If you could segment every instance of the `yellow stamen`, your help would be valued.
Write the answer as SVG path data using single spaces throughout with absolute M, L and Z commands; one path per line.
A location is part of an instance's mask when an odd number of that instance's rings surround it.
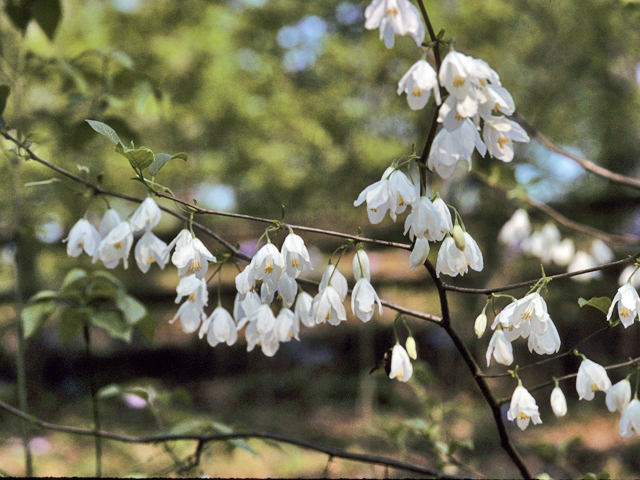
M 499 111 L 500 107 L 501 106 L 497 103 L 496 103 L 493 109 L 493 113 L 497 113 Z
M 629 311 L 626 307 L 622 307 L 622 309 L 620 311 L 620 316 L 623 317 L 628 317 L 630 316 L 630 312 Z
M 123 248 L 123 243 L 121 242 L 116 242 L 118 243 L 114 244 L 114 249 L 117 249 L 118 250 Z
M 330 320 L 332 318 L 331 315 L 330 310 L 328 313 L 327 311 L 326 320 Z
M 519 415 L 519 419 L 526 419 L 530 418 L 529 416 L 522 412 L 520 412 Z
M 394 17 L 398 15 L 399 13 L 398 9 L 396 7 L 386 8 L 386 16 L 389 17 L 394 16 Z
M 377 213 L 377 209 L 375 208 L 371 208 L 370 210 L 375 213 L 376 211 Z
M 195 293 L 193 293 L 189 295 L 188 300 L 189 301 L 190 301 L 194 302 L 196 299 Z
M 401 194 L 400 196 L 399 194 L 399 206 L 403 206 L 405 205 L 404 201 Z
M 465 120 L 465 117 L 463 117 L 458 113 L 456 112 L 454 116 L 455 119 L 458 120 Z
M 501 149 L 505 147 L 505 145 L 506 145 L 510 143 L 509 139 L 503 136 L 502 136 L 498 138 L 498 143 Z
M 417 97 L 421 97 L 423 93 L 421 89 L 419 87 L 415 86 L 412 91 L 411 94 L 412 96 Z
M 399 380 L 403 379 L 403 374 L 401 369 L 397 374 L 396 376 Z
M 271 263 L 267 263 L 264 269 L 264 273 L 267 274 L 271 274 L 273 271 L 273 264 Z
M 594 383 L 592 384 L 591 385 L 591 391 L 594 392 L 598 391 L 600 390 L 596 384 Z
M 81 241 L 77 243 L 77 247 L 78 249 L 82 249 L 84 247 L 84 243 Z
M 508 330 L 510 332 L 514 330 L 514 326 L 513 325 L 509 325 Z
M 155 262 L 155 258 L 154 257 L 150 255 L 147 260 L 148 263 L 150 264 Z
M 465 81 L 465 79 L 459 76 L 455 76 L 453 80 L 453 86 L 456 87 L 461 87 L 464 85 Z
M 532 315 L 530 311 L 527 310 L 521 314 L 521 318 L 526 320 L 527 319 L 531 320 L 532 319 Z
M 200 271 L 202 268 L 202 266 L 199 261 L 195 260 L 192 263 L 191 267 L 188 269 L 188 273 L 192 273 Z
M 479 82 L 483 87 L 486 86 L 486 81 L 483 79 L 479 79 Z
M 293 268 L 297 268 L 301 265 L 300 264 L 297 258 L 292 258 L 291 265 Z

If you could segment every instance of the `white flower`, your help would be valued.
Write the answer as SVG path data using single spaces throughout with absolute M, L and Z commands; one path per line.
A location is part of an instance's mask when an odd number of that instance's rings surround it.
M 202 321 L 206 319 L 206 315 L 203 310 L 204 306 L 201 302 L 195 302 L 187 300 L 183 303 L 174 317 L 170 322 L 172 324 L 178 319 L 180 319 L 181 326 L 184 332 L 188 334 L 197 331 Z
M 596 239 L 592 242 L 590 252 L 596 263 L 600 264 L 604 264 L 613 261 L 615 257 L 611 250 L 601 239 Z
M 248 320 L 248 317 L 254 313 L 262 304 L 260 297 L 255 291 L 247 293 L 246 295 L 237 294 L 234 301 L 234 305 L 233 316 L 238 324 L 238 330 L 240 330 Z
M 484 118 L 483 139 L 490 155 L 504 162 L 511 162 L 514 156 L 513 141 L 524 142 L 529 142 L 530 138 L 522 127 L 515 122 L 510 120 L 503 116 L 498 117 L 492 117 L 489 119 Z
M 343 321 L 346 321 L 346 311 L 343 304 L 343 300 L 340 295 L 332 285 L 330 285 L 321 290 L 320 292 L 314 299 L 311 306 L 311 314 L 317 324 L 327 321 L 332 325 L 337 325 Z
M 619 424 L 619 433 L 624 438 L 632 438 L 634 434 L 640 435 L 640 401 L 636 398 L 634 398 L 625 409 L 622 413 Z
M 446 234 L 452 232 L 453 226 L 452 222 L 451 213 L 445 202 L 439 197 L 433 201 L 433 205 L 440 214 L 440 234 L 436 238 L 437 242 L 443 240 Z
M 440 130 L 436 136 L 429 154 L 428 161 L 428 166 L 430 170 L 434 171 L 444 178 L 449 178 L 453 173 L 459 161 L 463 160 L 467 162 L 469 171 L 471 168 L 471 157 L 475 147 L 483 157 L 486 152 L 486 146 L 482 141 L 475 125 L 470 119 L 465 119 L 461 124 L 459 128 L 452 133 L 445 128 Z
M 426 60 L 419 60 L 413 64 L 407 72 L 401 79 L 398 84 L 398 96 L 402 93 L 406 93 L 409 106 L 412 110 L 418 110 L 424 108 L 430 97 L 433 90 L 437 104 L 441 104 L 441 99 L 436 72 Z
M 107 236 L 109 232 L 121 223 L 121 218 L 117 211 L 113 209 L 108 209 L 104 214 L 98 229 L 99 233 L 102 239 Z
M 551 252 L 552 258 L 555 264 L 561 266 L 568 266 L 574 258 L 575 250 L 575 246 L 573 240 L 569 238 L 565 238 L 565 239 L 553 246 Z
M 467 96 L 462 102 L 450 95 L 440 107 L 438 113 L 438 123 L 442 123 L 445 129 L 452 133 L 456 132 L 464 124 L 467 119 L 471 120 L 477 126 L 479 122 L 477 115 L 477 111 L 478 105 L 476 99 Z
M 568 267 L 568 272 L 571 273 L 578 271 L 597 267 L 598 266 L 593 257 L 589 254 L 579 250 L 575 255 L 573 260 Z M 585 282 L 601 277 L 602 273 L 597 270 L 595 271 L 589 272 L 571 277 L 575 281 Z
M 551 394 L 550 401 L 553 411 L 556 417 L 561 417 L 567 414 L 567 406 L 566 399 L 562 391 L 558 385 L 553 390 Z
M 499 241 L 513 247 L 519 245 L 522 241 L 528 237 L 531 230 L 531 226 L 527 212 L 523 209 L 518 209 L 504 225 L 500 231 L 498 238 Z
M 150 230 L 156 226 L 161 220 L 161 210 L 153 198 L 147 197 L 140 205 L 133 214 L 130 220 L 131 227 L 133 232 L 138 232 L 142 230 Z
M 250 263 L 235 277 L 235 282 L 236 288 L 238 292 L 242 297 L 251 291 L 255 291 L 255 279 L 253 275 L 254 267 L 254 260 L 252 259 Z
M 511 94 L 503 87 L 490 84 L 483 91 L 485 99 L 478 106 L 478 114 L 484 119 L 490 118 L 494 114 L 501 112 L 507 115 L 512 115 L 515 110 L 515 105 Z
M 190 236 L 193 237 L 182 246 L 178 243 L 174 252 L 171 258 L 172 263 L 178 268 L 178 275 L 182 276 L 195 273 L 198 278 L 203 278 L 206 274 L 209 262 L 216 262 L 216 259 L 209 251 L 199 239 L 192 235 Z
M 356 207 L 366 201 L 369 219 L 372 224 L 380 223 L 388 210 L 393 221 L 395 221 L 398 213 L 403 213 L 407 205 L 411 205 L 417 201 L 416 188 L 407 177 L 404 173 L 389 166 L 385 171 L 380 181 L 369 186 L 362 191 L 354 203 Z
M 311 295 L 303 291 L 298 294 L 296 301 L 294 311 L 300 322 L 305 326 L 309 328 L 315 327 L 316 323 L 311 313 L 311 307 L 313 299 Z
M 628 379 L 623 379 L 615 384 L 606 391 L 606 396 L 605 398 L 607 407 L 610 412 L 615 412 L 616 410 L 622 413 L 631 401 L 631 385 Z
M 100 258 L 107 269 L 114 269 L 118 264 L 120 259 L 123 259 L 124 268 L 128 269 L 128 258 L 133 242 L 133 234 L 128 222 L 122 222 L 110 231 L 102 240 L 94 253 L 93 260 L 95 264 Z
M 237 340 L 237 331 L 235 322 L 229 312 L 221 306 L 218 306 L 206 320 L 204 321 L 199 333 L 200 339 L 207 333 L 207 341 L 213 348 L 219 343 L 225 342 L 231 347 Z
M 67 242 L 67 255 L 71 257 L 76 257 L 80 255 L 83 250 L 89 255 L 93 256 L 101 241 L 101 237 L 95 227 L 85 219 L 80 219 L 71 229 L 67 238 L 62 242 Z
M 292 337 L 299 341 L 299 321 L 294 312 L 288 308 L 282 308 L 276 318 L 275 332 L 279 342 L 288 342 Z
M 407 0 L 373 0 L 366 8 L 364 13 L 365 17 L 365 28 L 370 30 L 380 28 L 380 38 L 384 40 L 387 48 L 392 48 L 394 44 L 395 34 L 402 36 L 411 35 L 418 46 L 422 44 L 425 34 L 425 28 L 421 20 L 419 10 Z
M 358 248 L 358 249 L 352 261 L 354 278 L 357 281 L 362 278 L 364 278 L 370 281 L 371 276 L 370 273 L 370 262 L 367 254 L 362 248 Z
M 253 260 L 253 277 L 257 280 L 261 280 L 270 279 L 273 284 L 276 285 L 285 269 L 285 265 L 283 257 L 274 244 L 267 243 L 257 252 Z
M 528 322 L 531 326 L 531 331 L 539 335 L 543 334 L 547 329 L 548 322 L 550 319 L 545 301 L 536 291 L 517 301 L 513 314 L 513 323 L 516 327 L 522 322 Z
M 408 353 L 400 344 L 396 344 L 392 349 L 391 364 L 389 376 L 390 379 L 396 378 L 402 382 L 406 382 L 412 377 L 413 370 Z
M 561 341 L 555 325 L 550 318 L 547 321 L 547 327 L 544 333 L 538 334 L 533 331 L 532 330 L 528 338 L 528 347 L 530 351 L 534 351 L 540 355 L 546 354 L 551 355 L 558 352 L 561 345 Z
M 422 267 L 426 261 L 430 250 L 429 241 L 425 238 L 417 238 L 415 242 L 414 246 L 411 252 L 409 260 L 409 265 L 411 270 L 416 270 Z
M 584 399 L 589 401 L 593 399 L 595 391 L 606 391 L 612 386 L 605 369 L 600 365 L 588 359 L 584 359 L 580 365 L 576 381 L 576 388 L 580 400 Z
M 275 327 L 276 323 L 276 318 L 273 313 L 269 305 L 264 303 L 248 317 L 248 322 L 255 322 L 257 331 L 261 336 L 267 333 L 272 331 Z
M 196 303 L 206 307 L 208 300 L 208 292 L 206 282 L 198 277 L 194 274 L 190 275 L 182 278 L 179 283 L 176 289 L 177 295 L 175 302 L 176 304 L 180 302 L 184 296 L 188 297 L 188 301 Z
M 134 254 L 138 267 L 143 273 L 147 273 L 152 263 L 156 262 L 162 270 L 165 266 L 165 259 L 164 254 L 167 244 L 156 236 L 148 229 L 138 241 L 134 250 Z
M 526 251 L 539 258 L 545 264 L 550 262 L 553 257 L 553 249 L 560 241 L 561 235 L 555 224 L 549 223 L 544 226 L 542 230 L 534 232 L 524 245 Z
M 278 283 L 277 289 L 282 300 L 284 308 L 288 308 L 292 306 L 295 300 L 298 289 L 298 286 L 296 280 L 283 272 Z M 268 283 L 269 282 L 264 282 L 263 286 Z
M 512 344 L 506 339 L 503 330 L 499 329 L 494 332 L 494 333 L 490 341 L 486 354 L 487 365 L 489 367 L 492 354 L 497 362 L 504 365 L 509 365 L 514 362 Z
M 382 315 L 382 305 L 378 296 L 371 284 L 366 278 L 361 278 L 356 284 L 351 295 L 351 305 L 353 313 L 361 320 L 366 323 L 371 319 L 374 313 L 375 305 L 377 302 L 379 314 Z
M 618 304 L 618 314 L 621 321 L 625 328 L 631 326 L 638 315 L 638 310 L 640 310 L 640 298 L 634 287 L 630 283 L 626 283 L 619 288 L 612 302 L 607 315 L 607 321 L 611 320 L 615 305 Z
M 503 332 L 507 341 L 511 342 L 520 337 L 524 332 L 524 338 L 528 337 L 530 332 L 530 327 L 529 323 L 523 321 L 522 317 L 515 317 L 514 312 L 518 301 L 514 301 L 505 307 L 495 318 L 491 328 L 495 330 L 499 323 L 503 329 Z
M 526 429 L 530 420 L 535 424 L 539 424 L 542 423 L 535 400 L 531 394 L 520 384 L 515 390 L 513 394 L 509 410 L 507 413 L 507 418 L 512 421 L 516 420 L 518 427 L 522 430 Z
M 411 359 L 416 360 L 417 358 L 417 349 L 416 342 L 413 336 L 409 336 L 406 341 L 405 345 L 407 353 Z
M 496 86 L 501 86 L 498 74 L 485 62 L 481 60 L 473 58 L 452 50 L 445 57 L 440 68 L 439 77 L 440 82 L 449 92 L 453 98 L 462 103 L 468 97 L 473 100 L 485 102 L 489 99 L 484 91 L 488 81 L 492 83 Z
M 294 233 L 290 233 L 285 239 L 282 246 L 281 251 L 286 267 L 286 274 L 292 278 L 298 278 L 304 266 L 309 270 L 313 270 L 308 251 L 302 238 Z
M 405 228 L 404 235 L 408 232 L 411 240 L 416 237 L 421 238 L 425 238 L 431 241 L 435 241 L 443 238 L 440 225 L 441 217 L 440 212 L 427 196 L 422 196 L 419 201 L 412 206 L 412 211 L 407 217 L 405 221 Z
M 348 286 L 347 281 L 343 274 L 332 265 L 328 265 L 324 272 L 319 285 L 319 292 L 321 292 L 329 285 L 333 287 L 339 295 L 340 301 L 344 301 L 348 292 Z
M 464 236 L 466 244 L 464 251 L 459 250 L 455 244 L 454 240 L 450 235 L 445 239 L 442 244 L 439 251 L 436 266 L 436 271 L 438 276 L 442 273 L 451 276 L 463 275 L 467 272 L 469 267 L 476 271 L 481 271 L 483 268 L 483 259 L 482 254 L 474 239 L 465 231 Z
M 476 318 L 476 319 L 474 323 L 474 331 L 477 337 L 480 338 L 482 337 L 486 329 L 487 323 L 487 317 L 484 311 Z
M 640 288 L 640 272 L 635 265 L 628 265 L 621 273 L 619 279 L 619 285 L 621 286 L 628 282 L 636 289 Z

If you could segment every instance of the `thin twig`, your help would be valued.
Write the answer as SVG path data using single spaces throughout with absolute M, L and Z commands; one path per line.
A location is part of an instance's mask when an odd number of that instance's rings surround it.
M 100 431 L 101 427 L 99 411 L 99 405 L 97 393 L 97 385 L 95 373 L 95 365 L 91 350 L 89 325 L 85 325 L 83 329 L 85 344 L 85 348 L 89 373 L 90 389 L 90 393 L 92 405 L 92 414 L 95 431 Z M 102 474 L 102 440 L 99 436 L 95 436 L 95 454 L 96 462 L 95 469 L 97 478 L 100 478 Z

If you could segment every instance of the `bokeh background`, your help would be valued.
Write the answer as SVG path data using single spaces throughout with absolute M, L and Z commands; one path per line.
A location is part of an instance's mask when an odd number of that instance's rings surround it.
M 45 160 L 122 193 L 144 197 L 126 161 L 83 120 L 90 118 L 110 124 L 123 139 L 159 152 L 188 152 L 189 160 L 169 163 L 156 178 L 179 197 L 213 209 L 279 219 L 284 205 L 287 222 L 356 234 L 403 242 L 401 221 L 369 225 L 364 208 L 352 207 L 359 192 L 377 179 L 394 158 L 422 149 L 433 112 L 413 112 L 396 92 L 397 81 L 421 54 L 410 37 L 397 39 L 392 51 L 363 26 L 366 2 L 271 0 L 182 1 L 118 0 L 62 0 L 62 16 L 52 39 L 33 21 L 21 32 L 4 12 L 0 15 L 0 81 L 13 88 L 4 116 L 9 127 L 19 127 Z M 152 406 L 130 395 L 101 399 L 104 429 L 133 434 L 184 431 L 192 421 L 217 422 L 220 429 L 263 429 L 355 451 L 381 453 L 463 475 L 512 476 L 518 474 L 502 451 L 489 411 L 452 344 L 437 327 L 408 318 L 420 351 L 414 380 L 405 385 L 369 371 L 394 342 L 389 309 L 366 325 L 353 318 L 338 327 L 303 328 L 300 340 L 282 344 L 274 359 L 246 349 L 243 337 L 235 346 L 211 346 L 168 322 L 175 313 L 176 272 L 172 266 L 142 275 L 131 260 L 131 268 L 112 271 L 152 313 L 157 332 L 151 344 L 137 333 L 129 343 L 111 338 L 104 330 L 93 328 L 99 385 L 141 386 L 158 393 Z M 519 113 L 554 142 L 615 172 L 637 177 L 640 146 L 640 7 L 632 0 L 457 0 L 425 1 L 436 31 L 444 28 L 458 50 L 489 62 L 512 94 Z M 459 286 L 488 287 L 537 277 L 540 260 L 498 243 L 498 231 L 518 207 L 527 208 L 535 229 L 550 220 L 514 195 L 488 186 L 487 178 L 543 201 L 571 219 L 611 233 L 640 235 L 638 192 L 606 182 L 534 141 L 518 148 L 511 164 L 474 157 L 472 175 L 462 165 L 447 182 L 430 175 L 430 188 L 456 207 L 485 256 L 485 269 L 450 281 Z M 89 204 L 79 187 L 34 162 L 23 163 L 17 176 L 5 141 L 0 196 L 0 398 L 16 402 L 16 272 L 20 269 L 23 301 L 41 289 L 57 289 L 71 268 L 96 269 L 88 257 L 67 258 L 62 240 L 89 206 L 89 219 L 97 223 L 105 208 L 99 199 Z M 640 475 L 639 439 L 622 440 L 617 433 L 617 415 L 607 413 L 602 395 L 579 404 L 572 380 L 563 386 L 569 402 L 569 416 L 557 421 L 548 406 L 549 388 L 535 394 L 544 423 L 522 432 L 508 425 L 533 472 L 565 477 L 605 471 L 616 477 Z M 27 371 L 30 411 L 45 420 L 91 428 L 88 374 L 81 334 L 63 345 L 54 317 L 28 342 Z M 385 476 L 384 469 L 340 461 L 291 447 L 255 443 L 208 446 L 201 466 L 187 475 L 250 476 Z M 620 270 L 611 270 L 589 282 L 561 281 L 551 283 L 546 301 L 566 348 L 606 324 L 600 311 L 578 307 L 577 298 L 615 295 Z M 369 248 L 373 281 L 381 298 L 438 316 L 438 298 L 426 271 L 410 272 L 407 252 Z M 92 475 L 92 440 L 38 430 L 32 442 L 36 475 Z M 105 442 L 105 475 L 173 474 L 171 456 L 160 446 L 135 446 Z M 638 325 L 622 331 L 618 328 L 592 340 L 580 349 L 599 364 L 618 362 L 638 354 Z M 486 297 L 451 294 L 452 319 L 482 366 L 490 334 L 477 340 L 472 325 Z M 20 476 L 24 467 L 17 420 L 0 413 L 0 472 Z M 201 217 L 200 221 L 251 254 L 264 225 L 227 218 Z M 318 279 L 338 242 L 330 237 L 304 234 L 316 268 L 306 278 Z M 578 359 L 568 358 L 529 371 L 522 379 L 530 385 L 578 370 Z M 222 270 L 222 305 L 232 309 L 236 268 Z M 166 215 L 155 232 L 168 242 L 184 225 Z M 593 238 L 558 225 L 563 238 L 572 238 L 578 250 L 589 250 Z M 510 396 L 516 382 L 505 378 L 491 383 L 499 397 Z M 539 359 L 520 344 L 515 351 L 522 365 Z M 612 245 L 617 259 L 636 252 L 633 245 Z M 191 452 L 194 444 L 176 442 L 171 447 L 179 457 Z M 127 216 L 135 206 L 112 198 L 111 205 Z M 349 254 L 338 267 L 352 281 Z M 545 265 L 546 274 L 562 273 L 567 267 Z M 224 248 L 207 238 L 211 251 L 224 252 Z M 18 218 L 14 215 L 16 197 L 23 205 Z M 446 454 L 457 441 L 456 460 Z M 612 373 L 614 382 L 631 372 Z

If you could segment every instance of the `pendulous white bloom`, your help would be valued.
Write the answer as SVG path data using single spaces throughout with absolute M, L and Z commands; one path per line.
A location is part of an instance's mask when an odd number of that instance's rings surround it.
M 380 39 L 384 39 L 385 45 L 389 49 L 393 47 L 396 34 L 402 36 L 411 35 L 418 46 L 421 46 L 425 36 L 425 27 L 421 20 L 420 14 L 416 7 L 407 0 L 373 0 L 366 8 L 364 13 L 365 17 L 365 28 L 369 30 L 380 28 Z
M 166 257 L 164 255 L 167 245 L 167 244 L 156 236 L 148 229 L 138 241 L 134 250 L 134 254 L 138 267 L 143 273 L 147 273 L 152 263 L 157 263 L 160 268 L 164 270 Z
M 565 238 L 565 239 L 553 246 L 551 253 L 553 262 L 557 265 L 562 266 L 568 266 L 574 258 L 575 250 L 575 246 L 573 240 L 569 238 Z
M 579 251 L 575 254 L 574 258 L 568 267 L 568 272 L 571 273 L 578 271 L 597 267 L 598 266 L 593 257 L 589 254 L 583 251 Z M 601 277 L 602 273 L 599 271 L 593 271 L 571 277 L 574 281 L 585 282 Z
M 625 409 L 622 413 L 619 424 L 619 433 L 624 438 L 632 438 L 634 434 L 640 435 L 640 401 L 636 398 L 634 398 Z
M 362 248 L 358 248 L 352 262 L 354 278 L 357 281 L 362 278 L 364 278 L 370 281 L 371 277 L 370 272 L 370 262 L 367 254 Z
M 590 252 L 596 263 L 600 264 L 604 264 L 613 261 L 615 257 L 612 251 L 603 241 L 599 239 L 595 239 L 591 245 Z
M 636 289 L 640 288 L 640 270 L 634 265 L 629 265 L 622 271 L 619 277 L 618 281 L 620 286 L 622 286 L 628 282 Z
M 133 242 L 133 233 L 128 222 L 123 221 L 110 231 L 101 241 L 94 253 L 93 260 L 95 264 L 100 258 L 107 269 L 113 269 L 119 264 L 119 260 L 123 259 L 124 268 L 128 269 L 128 258 Z
M 425 238 L 417 238 L 415 242 L 414 246 L 411 252 L 409 260 L 409 265 L 411 270 L 417 270 L 423 266 L 427 259 L 430 250 L 429 241 Z
M 268 243 L 259 249 L 252 261 L 254 263 L 253 270 L 253 277 L 257 280 L 270 280 L 273 285 L 277 285 L 281 275 L 285 270 L 285 265 L 284 260 L 281 254 L 278 250 L 276 246 L 271 243 Z
M 584 359 L 580 365 L 576 380 L 576 388 L 580 400 L 584 399 L 589 401 L 593 399 L 595 391 L 607 391 L 611 386 L 611 382 L 604 368 L 600 365 L 588 359 Z
M 466 232 L 463 233 L 466 245 L 463 252 L 458 249 L 453 238 L 449 235 L 443 242 L 439 251 L 436 266 L 436 271 L 438 276 L 442 273 L 451 276 L 463 275 L 467 272 L 469 267 L 476 271 L 481 271 L 483 268 L 483 259 L 482 254 L 474 239 Z
M 108 233 L 121 223 L 121 218 L 117 211 L 113 209 L 108 209 L 103 215 L 103 217 L 99 226 L 98 231 L 101 237 L 102 238 L 107 237 Z
M 426 105 L 433 91 L 437 104 L 441 103 L 439 87 L 436 72 L 427 61 L 422 59 L 414 63 L 403 77 L 399 80 L 397 94 L 406 93 L 409 106 L 412 110 L 420 110 Z
M 411 205 L 417 201 L 416 188 L 407 177 L 404 173 L 389 166 L 385 171 L 381 179 L 377 182 L 369 186 L 362 191 L 354 203 L 356 207 L 366 201 L 367 205 L 367 211 L 370 222 L 374 224 L 380 223 L 388 210 L 393 221 L 396 221 L 397 214 L 402 213 L 406 209 L 407 205 Z
M 490 341 L 486 354 L 487 366 L 489 366 L 492 354 L 497 362 L 504 365 L 511 365 L 514 359 L 512 345 L 506 338 L 502 329 L 497 329 L 494 333 Z
M 161 221 L 161 210 L 153 198 L 147 197 L 140 205 L 133 214 L 130 220 L 131 228 L 134 233 L 144 230 L 151 230 Z
M 513 324 L 516 326 L 523 322 L 528 322 L 531 327 L 531 331 L 539 335 L 543 334 L 547 330 L 548 322 L 550 319 L 547 309 L 546 303 L 542 297 L 536 292 L 529 294 L 517 301 L 513 314 L 514 319 Z
M 172 263 L 178 268 L 178 275 L 183 276 L 195 273 L 198 278 L 203 278 L 206 274 L 209 262 L 216 262 L 216 258 L 212 255 L 202 242 L 187 230 L 183 230 L 171 243 L 168 247 L 166 251 L 170 251 L 175 241 L 176 248 L 171 258 Z M 181 233 L 186 231 L 186 235 Z
M 640 310 L 640 298 L 635 288 L 630 283 L 626 283 L 619 288 L 612 302 L 607 315 L 607 320 L 610 321 L 612 317 L 613 311 L 616 304 L 618 305 L 618 314 L 622 324 L 626 328 L 632 325 L 638 315 L 638 310 Z
M 553 249 L 560 241 L 561 235 L 555 224 L 549 223 L 544 226 L 542 230 L 534 232 L 524 245 L 526 251 L 540 259 L 545 264 L 550 262 L 553 258 Z
M 204 321 L 199 333 L 201 339 L 206 333 L 207 337 L 207 341 L 213 348 L 219 343 L 227 343 L 228 346 L 234 345 L 238 338 L 236 324 L 228 311 L 219 305 L 205 321 Z
M 441 218 L 440 212 L 427 196 L 423 196 L 412 206 L 412 210 L 405 220 L 405 229 L 404 234 L 408 234 L 412 241 L 415 237 L 424 238 L 431 241 L 435 241 L 443 238 L 440 222 Z
M 203 306 L 206 306 L 208 302 L 208 292 L 206 282 L 203 280 L 198 278 L 195 274 L 191 274 L 191 275 L 183 277 L 176 288 L 177 296 L 174 303 L 180 303 L 183 297 L 188 297 L 188 301 L 197 303 Z
M 282 246 L 281 252 L 286 268 L 286 274 L 292 278 L 297 278 L 305 267 L 309 270 L 313 270 L 308 251 L 302 238 L 294 233 L 290 233 L 285 239 Z
M 312 302 L 311 309 L 312 316 L 317 324 L 327 322 L 332 325 L 337 325 L 343 321 L 347 320 L 346 315 L 346 311 L 343 304 L 343 300 L 333 285 L 328 285 L 316 296 Z
M 254 267 L 255 264 L 253 258 L 250 263 L 235 277 L 235 283 L 237 291 L 241 295 L 243 300 L 245 294 L 255 290 L 255 279 L 253 275 Z
M 413 368 L 407 351 L 398 343 L 392 348 L 391 364 L 389 376 L 390 379 L 396 378 L 402 382 L 407 382 L 411 377 L 413 372 Z
M 504 225 L 500 231 L 498 238 L 499 241 L 512 247 L 518 246 L 519 244 L 529 236 L 531 229 L 529 218 L 527 212 L 523 209 L 518 209 Z
M 507 418 L 512 421 L 516 420 L 518 427 L 522 430 L 526 429 L 530 420 L 535 424 L 539 424 L 542 423 L 535 400 L 531 394 L 520 384 L 515 390 L 513 394 L 509 410 L 507 413 Z
M 291 307 L 295 301 L 296 296 L 298 289 L 297 283 L 295 279 L 291 277 L 286 273 L 283 273 L 280 278 L 277 286 L 277 290 L 282 300 L 284 308 L 288 308 Z M 263 287 L 269 283 L 266 280 L 263 284 Z
M 436 238 L 437 241 L 442 241 L 447 233 L 451 233 L 453 229 L 453 225 L 450 211 L 443 199 L 439 197 L 433 201 L 433 205 L 440 214 L 440 234 Z
M 405 345 L 407 353 L 411 359 L 416 360 L 417 358 L 417 349 L 416 342 L 413 336 L 409 336 L 406 341 Z
M 311 295 L 303 291 L 298 294 L 296 299 L 294 311 L 300 322 L 305 326 L 309 328 L 315 327 L 316 323 L 311 314 L 311 307 L 313 299 Z
M 377 302 L 379 314 L 382 315 L 382 305 L 378 296 L 371 284 L 366 278 L 362 278 L 357 281 L 351 295 L 351 305 L 353 313 L 361 320 L 366 323 L 371 319 L 374 313 L 376 303 Z
M 179 319 L 184 333 L 190 334 L 196 331 L 202 322 L 206 319 L 206 315 L 204 312 L 204 305 L 199 302 L 194 302 L 188 300 L 181 305 L 173 319 L 169 323 L 173 323 Z
M 279 342 L 287 342 L 294 338 L 299 341 L 299 329 L 300 331 L 299 321 L 293 311 L 288 308 L 282 308 L 276 318 L 275 332 Z
M 321 292 L 329 285 L 333 287 L 338 294 L 341 301 L 344 301 L 348 292 L 348 286 L 347 281 L 343 274 L 330 264 L 326 268 L 321 279 L 319 286 L 319 292 Z
M 255 322 L 257 331 L 261 336 L 266 334 L 274 330 L 276 323 L 276 318 L 273 313 L 269 305 L 270 304 L 262 303 L 259 308 L 252 313 L 248 318 L 248 322 Z M 239 323 L 238 325 L 240 329 L 241 328 Z
M 85 219 L 80 219 L 71 229 L 67 238 L 62 242 L 67 242 L 67 255 L 71 257 L 76 257 L 80 255 L 83 250 L 89 255 L 93 256 L 101 241 L 101 237 L 95 227 Z
M 561 341 L 557 330 L 553 321 L 549 318 L 547 321 L 547 327 L 544 333 L 538 334 L 533 331 L 532 330 L 528 338 L 528 347 L 530 351 L 534 351 L 540 355 L 546 354 L 551 355 L 558 352 L 561 345 Z
M 607 390 L 605 399 L 607 407 L 610 412 L 618 411 L 622 413 L 631 401 L 631 385 L 628 379 L 623 379 L 615 384 Z
M 439 131 L 434 140 L 428 159 L 428 166 L 430 170 L 434 171 L 443 178 L 449 178 L 453 173 L 459 161 L 463 160 L 467 162 L 469 171 L 471 168 L 471 159 L 474 149 L 477 149 L 483 157 L 486 152 L 486 146 L 481 139 L 476 126 L 473 121 L 469 119 L 465 119 L 455 131 L 451 132 L 444 128 Z
M 521 126 L 503 116 L 499 117 L 484 118 L 483 139 L 490 155 L 504 162 L 511 162 L 514 156 L 513 141 L 524 142 L 529 142 L 530 138 Z
M 474 325 L 474 331 L 477 337 L 480 338 L 482 337 L 486 329 L 487 323 L 487 317 L 484 311 L 476 318 Z
M 556 386 L 553 390 L 551 394 L 550 401 L 552 409 L 556 417 L 561 417 L 567 414 L 567 405 L 565 396 L 560 387 Z

